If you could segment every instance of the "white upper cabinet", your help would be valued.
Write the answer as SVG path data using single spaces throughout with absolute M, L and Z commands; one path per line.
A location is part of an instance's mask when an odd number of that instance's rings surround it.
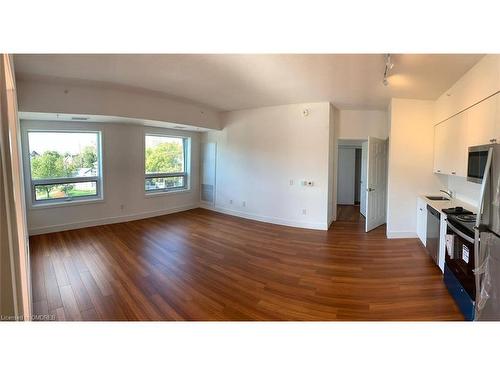
M 446 133 L 445 135 L 446 127 L 446 122 L 442 122 L 444 123 L 439 124 L 434 127 L 434 172 L 437 173 L 446 174 L 445 166 L 446 152 L 445 148 L 446 148 L 448 143 L 446 140 Z
M 467 112 L 463 112 L 443 122 L 435 127 L 434 153 L 434 172 L 444 174 L 461 176 L 466 177 L 467 157 L 467 150 L 468 146 L 466 141 L 467 123 Z
M 500 93 L 489 98 L 458 114 L 435 126 L 434 153 L 434 172 L 437 173 L 466 177 L 467 169 L 467 164 L 468 148 L 472 146 L 482 145 L 492 143 L 500 143 Z
M 455 175 L 465 177 L 467 176 L 467 170 L 468 148 L 467 140 L 468 110 L 459 114 L 454 117 L 455 121 L 453 124 L 453 128 L 449 130 L 454 134 L 451 136 L 452 144 L 448 147 L 450 148 L 449 159 L 450 171 L 451 175 Z
M 496 135 L 498 124 L 498 105 L 500 102 L 498 94 L 481 102 L 467 110 L 468 116 L 466 138 L 467 146 L 474 146 L 487 144 L 493 142 L 494 139 L 500 140 Z

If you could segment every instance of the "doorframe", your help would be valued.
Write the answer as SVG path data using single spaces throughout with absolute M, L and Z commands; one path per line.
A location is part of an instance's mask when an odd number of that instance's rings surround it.
M 333 206 L 333 211 L 335 214 L 335 219 L 338 206 L 338 201 L 337 199 L 339 183 L 339 167 L 338 169 L 339 152 L 340 146 L 348 146 L 350 142 L 355 147 L 361 147 L 362 143 L 368 141 L 368 137 L 366 138 L 336 138 L 335 143 L 335 159 L 334 163 L 335 167 L 334 174 L 335 172 L 335 179 L 334 183 L 335 187 L 335 194 L 336 194 Z
M 15 319 L 32 320 L 31 278 L 29 260 L 29 244 L 26 213 L 26 207 L 21 156 L 21 136 L 19 120 L 13 56 L 8 54 L 2 54 L 0 64 L 5 82 L 5 87 L 1 88 L 5 96 L 7 124 L 3 124 L 8 128 L 9 138 L 8 142 L 10 151 L 6 162 L 9 163 L 10 175 L 3 176 L 9 190 L 12 190 L 13 195 L 11 213 L 6 219 L 10 227 L 14 229 L 10 234 L 9 243 L 11 257 L 14 301 Z

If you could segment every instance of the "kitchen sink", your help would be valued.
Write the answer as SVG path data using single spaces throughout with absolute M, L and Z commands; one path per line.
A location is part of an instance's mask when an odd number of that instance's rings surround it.
M 441 196 L 426 196 L 427 199 L 435 201 L 448 201 L 451 199 Z

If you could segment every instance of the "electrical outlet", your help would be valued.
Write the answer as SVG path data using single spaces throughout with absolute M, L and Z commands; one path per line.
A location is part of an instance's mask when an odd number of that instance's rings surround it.
M 307 214 L 307 212 L 305 208 L 303 209 L 302 210 L 302 214 L 305 215 Z
M 233 204 L 233 200 L 231 198 L 229 201 L 230 204 Z
M 291 186 L 294 185 L 294 181 L 292 178 L 289 182 L 290 187 Z
M 121 204 L 120 207 L 121 210 L 124 210 L 125 206 L 124 204 Z
M 242 207 L 246 207 L 246 201 L 243 201 L 242 203 Z

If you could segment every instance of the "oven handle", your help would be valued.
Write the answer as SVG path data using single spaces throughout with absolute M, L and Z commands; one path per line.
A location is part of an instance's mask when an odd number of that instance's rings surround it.
M 454 226 L 447 220 L 447 224 L 452 230 L 454 232 L 458 235 L 465 240 L 470 242 L 470 243 L 474 244 L 475 240 L 469 236 L 465 234 L 459 230 Z

